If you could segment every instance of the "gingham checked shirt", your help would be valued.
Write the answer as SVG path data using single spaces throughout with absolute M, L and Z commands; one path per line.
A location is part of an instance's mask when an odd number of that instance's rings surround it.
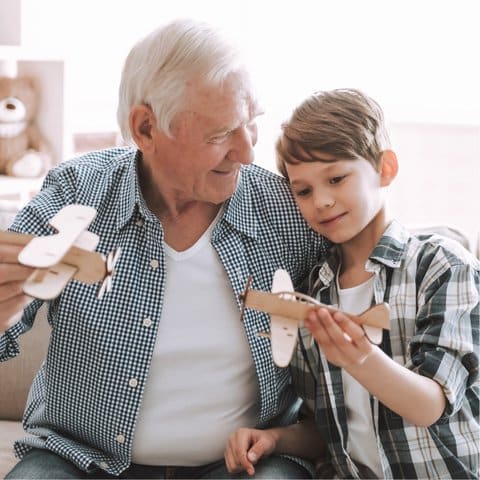
M 366 262 L 366 270 L 374 273 L 374 303 L 389 302 L 391 310 L 391 331 L 385 331 L 381 348 L 397 362 L 418 373 L 433 379 L 442 385 L 448 404 L 442 417 L 428 428 L 414 426 L 371 397 L 371 410 L 385 479 L 418 478 L 478 478 L 480 441 L 478 364 L 479 358 L 479 333 L 480 263 L 453 242 L 437 236 L 411 236 L 398 222 L 392 222 Z M 334 470 L 338 478 L 366 478 L 347 454 L 347 423 L 341 369 L 328 362 L 316 344 L 312 345 L 311 336 L 305 328 L 300 333 L 301 340 L 291 365 L 294 384 L 298 392 L 314 410 L 317 424 L 328 445 Z M 317 285 L 311 291 L 321 302 L 338 305 L 335 276 L 338 265 L 334 254 L 312 271 L 310 282 Z
M 65 205 L 77 203 L 95 207 L 98 213 L 89 229 L 101 237 L 97 251 L 106 254 L 119 245 L 122 253 L 116 267 L 113 288 L 101 301 L 96 299 L 98 285 L 87 285 L 72 280 L 58 298 L 49 305 L 48 319 L 53 330 L 46 360 L 33 382 L 24 417 L 24 427 L 33 437 L 18 441 L 15 446 L 18 455 L 25 453 L 31 446 L 45 448 L 68 459 L 85 471 L 98 466 L 112 474 L 119 474 L 130 465 L 132 439 L 161 316 L 165 281 L 163 234 L 160 222 L 146 207 L 139 188 L 136 167 L 137 153 L 127 147 L 90 153 L 59 165 L 47 177 L 41 192 L 16 218 L 11 230 L 42 235 L 53 233 L 47 225 L 50 218 Z M 249 275 L 253 274 L 253 288 L 270 291 L 274 271 L 278 268 L 288 269 L 294 282 L 299 282 L 317 262 L 324 248 L 321 238 L 308 228 L 295 206 L 286 181 L 280 177 L 252 164 L 242 169 L 237 190 L 226 204 L 223 215 L 213 231 L 212 242 L 225 268 L 236 296 L 244 290 Z M 282 412 L 293 399 L 288 369 L 277 369 L 272 362 L 269 340 L 258 336 L 257 332 L 269 330 L 269 322 L 266 314 L 247 309 L 244 316 L 244 324 L 259 381 L 260 399 L 258 426 L 264 426 Z M 0 337 L 0 360 L 6 360 L 20 352 L 16 337 L 31 327 L 40 302 L 35 300 L 26 310 L 21 320 Z M 135 388 L 128 383 L 131 378 L 139 380 Z M 196 292 L 185 292 L 186 298 Z

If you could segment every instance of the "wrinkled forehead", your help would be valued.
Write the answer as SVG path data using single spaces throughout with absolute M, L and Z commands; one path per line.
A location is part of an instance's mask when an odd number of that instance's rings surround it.
M 224 80 L 219 83 L 213 84 L 206 82 L 201 76 L 187 82 L 185 94 L 185 102 L 183 110 L 198 113 L 218 115 L 223 111 L 245 111 L 250 115 L 255 115 L 257 108 L 257 98 L 250 78 L 247 72 L 243 71 L 237 71 L 229 74 Z

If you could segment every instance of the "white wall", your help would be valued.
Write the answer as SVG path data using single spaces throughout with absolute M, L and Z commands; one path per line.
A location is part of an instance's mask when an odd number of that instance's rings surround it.
M 400 156 L 401 172 L 390 194 L 392 208 L 406 223 L 431 222 L 458 225 L 467 230 L 473 241 L 479 226 L 480 175 L 479 164 L 480 90 L 478 0 L 309 0 L 243 1 L 211 0 L 23 0 L 23 22 L 22 43 L 27 48 L 65 59 L 68 82 L 71 130 L 75 132 L 116 129 L 115 115 L 117 87 L 123 60 L 133 42 L 161 23 L 175 17 L 192 16 L 219 24 L 237 39 L 249 58 L 266 114 L 259 122 L 260 140 L 257 149 L 257 162 L 274 170 L 273 145 L 280 124 L 298 101 L 315 90 L 343 87 L 358 87 L 380 102 L 391 125 L 394 145 Z
M 393 123 L 390 127 L 391 141 L 399 159 L 399 174 L 389 189 L 388 199 L 391 212 L 403 223 L 414 226 L 447 224 L 460 230 L 468 236 L 471 247 L 476 247 L 480 230 L 480 126 Z

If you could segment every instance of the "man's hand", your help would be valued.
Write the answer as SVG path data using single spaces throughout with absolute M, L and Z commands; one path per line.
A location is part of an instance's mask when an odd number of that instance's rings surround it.
M 254 465 L 259 461 L 262 456 L 272 453 L 275 449 L 278 439 L 273 430 L 262 430 L 246 428 L 240 428 L 229 437 L 224 455 L 226 466 L 230 474 L 245 471 L 252 477 L 255 473 Z
M 25 306 L 33 300 L 24 294 L 22 290 L 23 282 L 33 273 L 34 269 L 19 264 L 18 259 L 18 255 L 23 247 L 6 244 L 0 244 L 0 332 L 1 334 L 17 322 L 22 311 Z

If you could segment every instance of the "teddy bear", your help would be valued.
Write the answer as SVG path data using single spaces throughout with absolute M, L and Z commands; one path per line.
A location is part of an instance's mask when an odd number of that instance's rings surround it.
M 0 76 L 0 174 L 18 177 L 39 177 L 51 166 L 51 152 L 48 143 L 42 135 L 34 121 L 38 105 L 38 90 L 35 78 L 28 76 L 20 76 L 12 77 Z

